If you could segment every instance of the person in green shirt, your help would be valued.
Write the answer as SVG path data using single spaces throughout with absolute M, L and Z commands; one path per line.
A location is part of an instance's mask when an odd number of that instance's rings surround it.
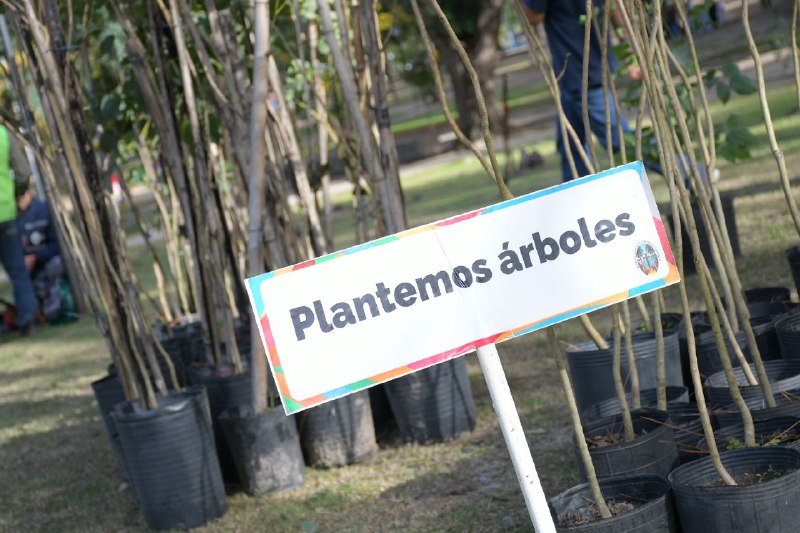
M 0 260 L 12 284 L 16 316 L 16 324 L 24 337 L 33 333 L 37 301 L 25 262 L 22 245 L 16 224 L 17 206 L 15 191 L 15 179 L 30 180 L 31 171 L 23 147 L 15 133 L 9 131 L 4 125 L 0 125 Z

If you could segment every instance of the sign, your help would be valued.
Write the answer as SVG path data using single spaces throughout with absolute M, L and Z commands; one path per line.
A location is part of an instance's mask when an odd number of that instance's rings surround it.
M 287 415 L 470 352 L 481 346 L 506 340 L 679 281 L 678 271 L 642 164 L 637 162 L 434 223 L 248 279 L 247 287 L 267 354 Z

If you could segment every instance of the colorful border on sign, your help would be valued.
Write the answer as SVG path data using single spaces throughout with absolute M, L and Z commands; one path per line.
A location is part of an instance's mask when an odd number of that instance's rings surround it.
M 576 186 L 627 170 L 637 171 L 643 183 L 647 179 L 643 165 L 639 160 L 613 169 L 534 192 L 497 204 L 395 234 L 251 278 L 246 280 L 252 304 L 256 314 L 262 338 L 287 415 L 417 371 L 465 354 L 487 344 L 500 342 L 544 328 L 557 323 L 660 288 L 675 282 L 680 279 L 664 226 L 649 188 L 645 186 L 653 217 L 669 269 L 668 273 L 663 277 L 625 292 L 616 294 L 574 309 L 507 331 L 484 338 L 388 371 L 309 398 L 299 399 L 291 396 L 283 372 L 260 291 L 260 284 L 268 279 L 386 244 L 421 233 L 457 223 L 494 212 Z

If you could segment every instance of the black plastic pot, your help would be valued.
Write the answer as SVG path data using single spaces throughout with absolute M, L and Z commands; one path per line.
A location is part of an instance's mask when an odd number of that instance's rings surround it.
M 677 449 L 679 460 L 679 464 L 684 464 L 704 456 L 705 455 L 702 451 L 698 449 L 697 442 L 704 437 L 704 431 L 702 426 L 702 422 L 699 418 L 693 421 L 689 422 L 673 428 L 673 437 Z
M 720 199 L 724 218 L 734 257 L 740 257 L 741 251 L 735 217 L 734 197 L 730 195 L 722 195 Z M 700 207 L 696 204 L 696 199 L 692 199 L 692 209 L 697 227 L 701 250 L 704 257 L 711 263 L 711 251 L 707 233 L 703 219 L 700 212 Z M 687 274 L 697 272 L 694 263 L 694 251 L 690 243 L 685 224 L 681 224 L 684 270 Z M 673 235 L 675 226 L 672 216 L 668 214 L 667 221 Z
M 619 401 L 616 397 L 604 401 L 594 405 L 585 411 L 581 413 L 581 419 L 583 423 L 591 423 L 597 420 L 614 415 L 622 411 Z M 670 402 L 688 402 L 688 389 L 685 387 L 666 387 L 666 393 L 668 406 Z M 655 407 L 657 404 L 657 389 L 649 389 L 640 391 L 640 399 L 641 407 Z M 629 392 L 626 396 L 629 408 L 632 408 L 632 397 Z
M 239 479 L 232 455 L 219 420 L 220 414 L 228 408 L 251 404 L 252 392 L 249 370 L 238 374 L 220 374 L 231 371 L 226 367 L 219 369 L 213 366 L 194 362 L 189 368 L 189 379 L 192 384 L 206 387 L 216 446 L 224 479 L 227 483 L 239 483 Z
M 91 384 L 94 395 L 108 435 L 121 478 L 126 482 L 129 478 L 125 463 L 124 456 L 118 433 L 115 426 L 111 413 L 116 405 L 125 401 L 124 391 L 121 383 L 116 375 L 111 375 L 95 381 Z
M 782 355 L 775 325 L 776 320 L 776 316 L 763 316 L 759 317 L 751 318 L 751 325 L 762 361 L 767 361 L 781 359 Z M 745 355 L 750 361 L 750 354 L 748 349 Z
M 586 484 L 575 486 L 550 499 L 549 503 L 551 514 L 557 526 L 555 530 L 567 532 L 618 533 L 631 532 L 664 533 L 677 531 L 677 519 L 675 515 L 669 485 L 663 477 L 652 475 L 643 475 L 621 478 L 608 478 L 600 481 L 600 488 L 605 501 L 622 500 L 645 502 L 634 510 L 617 516 L 569 526 L 558 525 L 568 515 L 582 514 L 581 510 L 593 501 L 590 486 Z
M 673 431 L 673 440 L 677 448 L 680 465 L 703 456 L 697 449 L 697 443 L 704 435 L 697 404 L 689 402 L 673 402 L 668 405 L 668 410 Z M 710 422 L 715 430 L 718 426 L 714 417 L 710 415 Z
M 698 325 L 695 330 L 696 336 L 696 347 L 699 371 L 702 377 L 707 377 L 723 369 L 714 333 L 710 326 Z M 762 361 L 776 360 L 781 358 L 781 353 L 775 326 L 774 318 L 769 315 L 751 319 L 751 324 Z M 750 351 L 744 330 L 739 330 L 734 335 L 736 341 L 747 361 L 752 362 Z M 728 355 L 733 365 L 738 365 L 738 360 L 727 337 L 724 334 Z
M 785 302 L 790 300 L 791 293 L 789 287 L 773 286 L 771 287 L 762 287 L 747 289 L 744 292 L 745 296 L 745 300 L 748 304 L 757 303 L 776 303 Z
M 126 401 L 117 405 L 112 413 L 115 426 L 118 430 L 129 475 L 148 527 L 153 530 L 188 529 L 199 526 L 224 514 L 227 509 L 224 486 L 216 453 L 205 391 L 199 388 L 192 388 L 184 392 L 158 398 L 159 406 L 151 410 L 143 410 L 138 401 Z
M 657 345 L 655 332 L 643 332 L 635 333 L 632 337 L 638 377 L 641 390 L 657 388 Z M 674 330 L 664 331 L 664 343 L 666 382 L 667 386 L 679 387 L 683 386 L 678 337 L 678 332 Z M 623 376 L 629 373 L 627 362 L 627 349 L 624 341 L 621 352 Z
M 187 366 L 190 364 L 189 350 L 184 340 L 176 338 L 165 338 L 160 341 L 162 346 L 169 356 L 174 366 L 177 377 L 181 387 L 188 384 Z M 157 347 L 153 346 L 157 354 L 158 352 Z
M 800 245 L 793 245 L 785 250 L 785 255 L 790 268 L 793 281 L 796 289 L 800 294 Z
M 613 347 L 599 350 L 593 342 L 584 342 L 567 348 L 566 352 L 570 375 L 577 404 L 581 413 L 602 401 L 616 397 L 616 393 L 613 380 Z M 654 332 L 633 334 L 634 353 L 641 391 L 657 387 L 656 372 L 657 347 Z M 680 358 L 680 351 L 677 330 L 664 331 L 666 376 L 666 385 L 678 387 L 684 386 Z M 624 344 L 621 350 L 621 375 L 627 391 L 630 387 L 630 382 L 626 351 Z
M 771 287 L 762 287 L 747 289 L 744 292 L 744 298 L 751 318 L 776 316 L 786 312 L 796 305 L 790 301 L 791 292 L 787 287 L 773 286 Z M 727 308 L 727 302 L 723 299 L 723 306 Z
M 281 409 L 272 409 L 256 415 L 249 406 L 237 406 L 225 410 L 220 415 L 219 419 L 226 436 L 243 490 L 250 495 L 260 495 L 265 493 L 289 490 L 301 485 L 305 478 L 305 467 L 294 416 L 286 416 Z
M 391 407 L 385 387 L 385 384 L 379 384 L 368 389 L 376 439 L 379 444 L 388 442 L 394 437 L 396 437 L 398 429 L 397 422 L 392 412 Z
M 475 425 L 476 417 L 475 406 L 463 356 L 459 357 L 385 383 L 385 387 L 394 416 L 397 421 L 399 434 L 402 440 L 423 443 L 436 442 L 446 440 L 473 429 Z
M 786 416 L 800 418 L 800 390 L 792 390 L 788 391 L 782 391 L 774 393 L 776 407 L 771 408 L 767 407 L 766 402 L 763 398 L 752 399 L 746 402 L 750 410 L 751 415 L 754 421 Z M 720 426 L 732 425 L 741 422 L 741 416 L 739 411 L 735 404 L 730 404 L 716 410 L 715 415 L 720 422 Z
M 751 318 L 766 317 L 776 317 L 785 313 L 796 307 L 796 304 L 790 301 L 791 293 L 787 287 L 774 286 L 770 287 L 751 288 L 744 291 L 745 299 Z
M 376 440 L 368 390 L 363 390 L 303 411 L 296 416 L 301 445 L 308 465 L 321 468 L 337 467 L 362 462 L 374 457 L 378 449 Z
M 797 303 L 786 300 L 788 301 L 774 302 L 756 302 L 747 304 L 748 311 L 750 315 L 751 319 L 767 317 L 777 318 L 782 315 L 793 310 L 797 307 Z
M 776 319 L 775 327 L 782 356 L 783 359 L 800 359 L 800 311 L 791 311 L 782 315 Z
M 627 476 L 643 474 L 653 474 L 665 476 L 678 464 L 678 456 L 671 426 L 667 424 L 668 412 L 651 409 L 640 409 L 631 412 L 635 435 L 634 441 L 589 448 L 590 453 L 598 478 L 612 476 Z M 584 426 L 584 432 L 587 442 L 611 434 L 623 434 L 622 414 L 618 414 Z M 578 463 L 581 479 L 587 480 L 582 460 L 578 459 Z
M 668 411 L 671 423 L 678 425 L 693 421 L 699 418 L 699 410 L 697 404 L 692 402 L 678 400 L 678 401 L 669 402 L 667 410 Z
M 800 388 L 800 360 L 776 360 L 763 362 L 773 393 L 777 393 Z M 705 383 L 706 402 L 710 406 L 725 406 L 733 402 L 724 371 L 720 371 L 708 377 Z M 764 396 L 760 385 L 750 385 L 745 376 L 741 367 L 736 367 L 733 371 L 742 396 L 747 403 L 763 400 Z M 755 366 L 750 364 L 753 375 L 757 377 Z
M 690 372 L 689 351 L 686 328 L 684 323 L 682 314 L 672 313 L 666 313 L 674 321 L 679 319 L 677 328 L 678 332 L 680 356 L 683 380 L 683 384 L 689 389 L 690 401 L 694 401 L 694 394 L 692 378 Z M 695 338 L 695 346 L 697 335 L 710 329 L 708 325 L 708 314 L 704 311 L 695 311 L 690 314 Z
M 751 414 L 755 420 L 764 420 L 777 417 L 786 416 L 800 418 L 800 390 L 781 391 L 774 394 L 776 406 L 771 408 L 766 406 L 766 402 L 762 400 L 751 406 Z
M 755 484 L 730 486 L 722 484 L 709 456 L 681 466 L 672 471 L 668 477 L 674 495 L 678 517 L 684 533 L 775 532 L 789 532 L 800 531 L 800 514 L 796 513 L 800 506 L 800 452 L 794 449 L 780 446 L 734 449 L 721 454 L 722 462 L 730 474 L 735 478 L 748 474 L 757 478 L 773 471 L 789 471 L 780 477 Z

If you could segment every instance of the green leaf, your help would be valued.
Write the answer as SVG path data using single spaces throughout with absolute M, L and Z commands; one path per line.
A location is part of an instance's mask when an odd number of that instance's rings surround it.
M 116 152 L 118 140 L 118 136 L 115 131 L 108 129 L 103 131 L 99 141 L 99 145 L 101 150 L 108 153 L 112 153 Z
M 119 102 L 116 97 L 111 94 L 107 94 L 102 97 L 100 111 L 101 115 L 106 122 L 115 120 L 119 118 Z
M 724 104 L 728 102 L 730 98 L 730 86 L 722 80 L 718 80 L 716 84 L 716 89 L 717 95 Z
M 738 94 L 744 95 L 751 94 L 757 91 L 757 87 L 754 81 L 749 78 L 741 74 L 737 76 L 730 79 L 730 88 Z
M 740 71 L 737 65 L 732 63 L 729 63 L 722 66 L 721 70 L 724 75 L 730 79 L 732 79 L 741 75 Z
M 108 56 L 112 56 L 115 51 L 115 39 L 114 35 L 107 35 L 100 41 L 99 48 L 102 54 Z
M 742 160 L 750 159 L 752 156 L 750 149 L 756 145 L 757 140 L 747 127 L 743 125 L 737 114 L 731 114 L 725 124 L 719 128 L 721 141 L 718 144 L 719 152 L 722 157 L 731 162 Z
M 687 46 L 683 45 L 673 48 L 673 54 L 677 61 L 686 72 L 690 76 L 695 74 L 694 63 L 693 63 Z
M 317 20 L 317 5 L 315 0 L 301 0 L 299 8 L 299 13 L 301 17 L 307 21 Z

